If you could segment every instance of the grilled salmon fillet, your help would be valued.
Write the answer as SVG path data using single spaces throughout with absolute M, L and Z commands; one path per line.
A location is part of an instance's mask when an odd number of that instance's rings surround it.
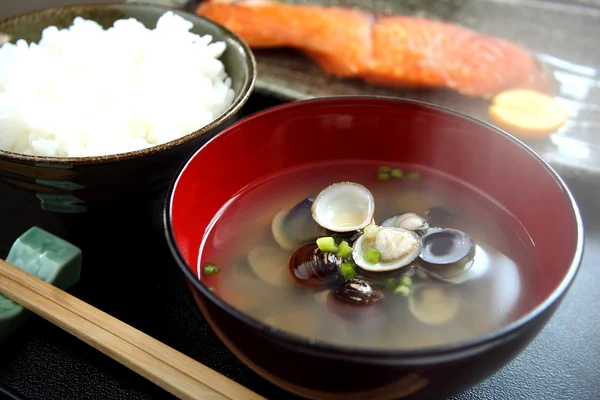
M 468 96 L 488 98 L 501 91 L 513 88 L 527 88 L 544 90 L 548 84 L 547 73 L 528 50 L 516 43 L 482 34 L 454 24 L 407 16 L 379 16 L 355 9 L 283 3 L 266 0 L 212 0 L 200 3 L 196 10 L 197 14 L 222 25 L 239 35 L 252 49 L 286 47 L 302 51 L 330 75 L 342 78 L 356 78 L 376 84 L 396 87 L 447 88 Z

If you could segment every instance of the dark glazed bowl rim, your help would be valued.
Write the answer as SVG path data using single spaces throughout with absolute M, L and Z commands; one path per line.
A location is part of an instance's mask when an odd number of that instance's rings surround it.
M 250 115 L 213 138 L 204 146 L 189 157 L 180 168 L 170 186 L 165 203 L 163 218 L 165 233 L 168 245 L 179 267 L 188 281 L 207 299 L 226 313 L 259 331 L 267 337 L 272 337 L 304 352 L 310 352 L 337 357 L 347 357 L 352 358 L 361 357 L 385 359 L 401 359 L 450 355 L 459 351 L 465 351 L 505 339 L 522 329 L 553 305 L 561 300 L 572 284 L 579 270 L 583 256 L 584 240 L 583 224 L 579 209 L 568 187 L 550 165 L 528 146 L 518 139 L 504 131 L 490 124 L 454 110 L 420 101 L 382 96 L 346 96 L 324 97 L 298 101 L 277 106 Z M 418 105 L 451 116 L 464 119 L 481 126 L 492 133 L 506 137 L 540 163 L 560 187 L 571 207 L 576 226 L 577 238 L 576 249 L 570 265 L 563 279 L 552 293 L 525 315 L 500 329 L 488 334 L 457 343 L 406 350 L 356 348 L 309 340 L 302 336 L 278 330 L 274 332 L 269 326 L 229 305 L 206 287 L 193 273 L 179 250 L 173 233 L 171 210 L 175 188 L 182 174 L 192 159 L 214 140 L 239 125 L 276 113 L 305 106 L 361 103 L 372 100 L 389 102 L 390 107 L 394 103 L 406 103 Z
M 0 159 L 25 163 L 37 163 L 49 165 L 75 165 L 107 163 L 137 158 L 168 150 L 182 145 L 211 131 L 230 119 L 239 111 L 249 98 L 255 86 L 256 80 L 256 62 L 253 52 L 243 39 L 227 28 L 201 16 L 182 10 L 159 5 L 140 3 L 114 3 L 73 4 L 54 7 L 43 8 L 12 16 L 0 20 L 0 25 L 7 24 L 13 21 L 34 16 L 41 13 L 75 9 L 86 10 L 98 10 L 149 9 L 163 12 L 172 11 L 182 16 L 197 25 L 199 20 L 221 32 L 224 38 L 233 41 L 237 47 L 245 56 L 245 62 L 248 69 L 248 75 L 242 83 L 240 91 L 236 93 L 232 105 L 211 122 L 203 127 L 180 138 L 144 149 L 121 153 L 98 156 L 78 157 L 59 157 L 26 155 L 0 149 Z

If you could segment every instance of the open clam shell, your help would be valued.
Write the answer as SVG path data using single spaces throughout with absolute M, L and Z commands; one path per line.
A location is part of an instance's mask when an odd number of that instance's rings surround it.
M 459 230 L 446 228 L 436 228 L 430 230 L 421 238 L 422 242 L 422 248 L 420 256 L 420 260 L 421 267 L 428 271 L 431 276 L 440 280 L 452 283 L 461 283 L 468 280 L 475 256 L 476 247 L 472 239 L 465 233 Z
M 421 241 L 419 237 L 415 232 L 404 229 L 391 227 L 381 228 L 375 240 L 370 239 L 363 235 L 357 239 L 353 246 L 353 258 L 357 266 L 369 272 L 387 272 L 396 270 L 408 266 L 418 257 L 421 252 Z M 381 255 L 378 263 L 370 263 L 365 256 L 370 246 L 379 251 Z
M 421 257 L 426 263 L 437 265 L 448 265 L 458 263 L 469 257 L 474 248 L 474 241 L 465 233 L 456 229 L 444 228 L 437 228 L 429 231 L 422 239 L 423 245 Z
M 362 229 L 372 222 L 375 206 L 374 198 L 371 192 L 365 187 L 357 183 L 349 182 L 340 182 L 331 185 L 321 191 L 314 200 L 312 206 L 312 218 L 322 227 L 333 232 L 350 232 Z

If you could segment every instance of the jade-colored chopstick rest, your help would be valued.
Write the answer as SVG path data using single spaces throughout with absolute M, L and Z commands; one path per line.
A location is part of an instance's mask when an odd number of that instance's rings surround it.
M 63 290 L 68 290 L 79 280 L 81 268 L 82 254 L 80 249 L 58 237 L 38 227 L 33 227 L 17 239 L 11 248 L 6 259 L 7 262 Z M 18 329 L 34 314 L 20 305 L 0 294 L 0 342 Z

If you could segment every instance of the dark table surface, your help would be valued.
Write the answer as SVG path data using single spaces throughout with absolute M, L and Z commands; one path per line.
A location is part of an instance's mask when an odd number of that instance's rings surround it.
M 180 274 L 170 257 L 162 236 L 141 234 L 138 223 L 125 219 L 107 235 L 94 235 L 84 245 L 84 267 L 80 282 L 71 290 L 72 294 L 156 338 L 268 398 L 279 399 L 293 398 L 256 375 L 233 356 L 216 337 L 193 306 Z M 585 255 L 579 275 L 556 314 L 534 342 L 510 364 L 486 381 L 452 400 L 493 399 L 564 400 L 568 399 L 587 400 L 600 399 L 600 306 L 600 272 L 597 267 L 600 256 L 600 214 L 596 203 L 600 196 L 600 177 L 579 170 L 563 168 L 558 170 L 572 191 L 581 209 L 586 233 Z M 40 318 L 34 318 L 18 333 L 0 344 L 0 384 L 26 399 L 156 399 L 171 398 L 164 391 L 99 352 Z M 243 113 L 249 113 L 277 103 L 274 99 L 256 93 Z M 4 258 L 16 237 L 8 237 L 0 227 L 0 257 Z M 24 10 L 23 3 L 2 1 L 0 14 L 6 14 Z M 121 257 L 118 264 L 110 263 L 113 254 L 125 245 L 131 250 L 126 258 Z M 5 225 L 16 219 L 27 220 L 27 215 L 7 215 L 0 210 L 0 221 Z M 28 1 L 27 9 L 50 5 L 53 0 Z

